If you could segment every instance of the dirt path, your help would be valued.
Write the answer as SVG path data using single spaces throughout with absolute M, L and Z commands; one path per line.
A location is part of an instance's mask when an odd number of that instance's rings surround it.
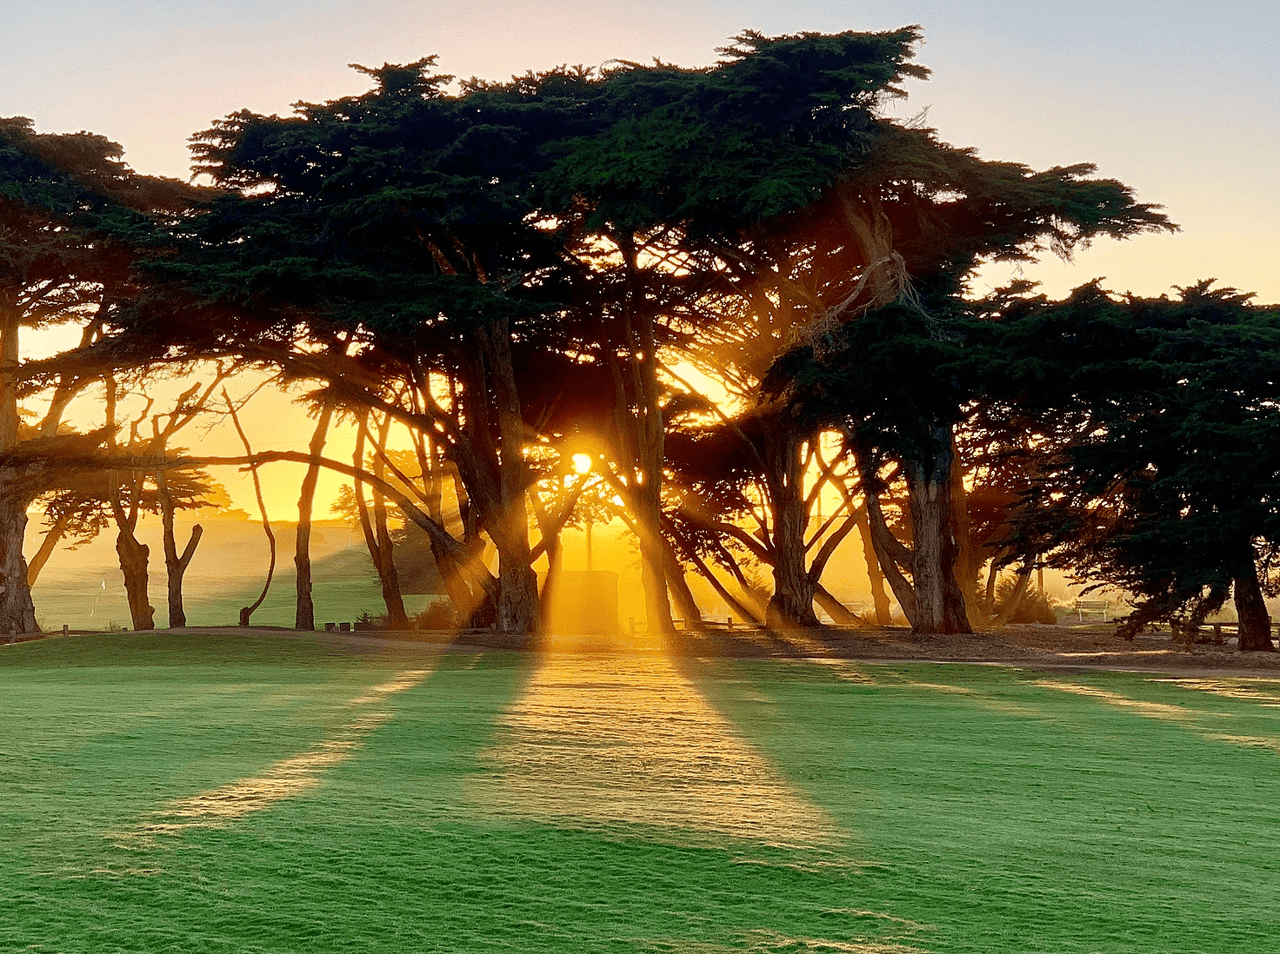
M 1280 653 L 1239 653 L 1233 643 L 1187 647 L 1173 644 L 1168 634 L 1144 634 L 1131 641 L 1116 638 L 1107 625 L 1079 627 L 1011 626 L 997 632 L 964 636 L 914 636 L 904 628 L 831 628 L 780 633 L 759 630 L 718 628 L 706 633 L 678 633 L 667 644 L 678 655 L 744 658 L 826 658 L 873 661 L 926 661 L 950 663 L 983 663 L 1049 669 L 1093 669 L 1147 671 L 1183 675 L 1210 672 L 1223 676 L 1248 676 L 1280 679 Z M 189 635 L 213 634 L 296 639 L 307 637 L 357 650 L 412 653 L 416 650 L 437 652 L 443 644 L 453 651 L 516 650 L 529 648 L 518 639 L 483 631 L 464 631 L 460 633 L 375 633 L 329 632 L 303 633 L 281 628 L 191 627 L 183 631 Z M 611 637 L 594 637 L 557 641 L 557 648 L 567 651 L 640 653 L 658 651 L 658 645 L 643 635 Z

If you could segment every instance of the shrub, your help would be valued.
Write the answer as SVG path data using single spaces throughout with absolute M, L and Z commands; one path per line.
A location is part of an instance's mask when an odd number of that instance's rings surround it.
M 414 628 L 428 630 L 457 630 L 459 626 L 456 613 L 452 604 L 447 600 L 436 600 L 431 603 L 413 619 Z
M 1053 625 L 1057 623 L 1056 602 L 1043 590 L 1029 588 L 1024 594 L 1020 603 L 1008 622 L 1021 624 L 1032 623 Z M 996 590 L 996 610 L 997 614 L 1003 611 L 1008 602 L 1012 598 L 1016 585 L 1016 578 L 1007 578 L 998 582 Z

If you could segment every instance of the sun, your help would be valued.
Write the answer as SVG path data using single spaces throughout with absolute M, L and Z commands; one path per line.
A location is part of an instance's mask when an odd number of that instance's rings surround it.
M 581 475 L 585 475 L 591 471 L 593 463 L 592 459 L 588 454 L 582 453 L 577 453 L 572 456 L 572 463 L 575 472 Z

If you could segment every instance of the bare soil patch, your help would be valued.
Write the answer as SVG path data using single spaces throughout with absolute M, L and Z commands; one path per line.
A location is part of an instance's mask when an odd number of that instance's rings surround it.
M 1009 625 L 1000 630 L 963 636 L 914 635 L 904 627 L 830 627 L 785 631 L 716 627 L 704 632 L 678 632 L 661 646 L 644 634 L 545 640 L 542 646 L 532 646 L 527 639 L 484 631 L 417 633 L 315 633 L 316 638 L 342 646 L 404 648 L 447 645 L 460 650 L 489 649 L 525 650 L 554 648 L 582 652 L 642 652 L 662 649 L 679 655 L 716 658 L 818 657 L 855 660 L 909 660 L 947 662 L 989 663 L 1055 669 L 1105 669 L 1193 674 L 1207 671 L 1226 676 L 1280 677 L 1280 653 L 1239 652 L 1232 638 L 1220 645 L 1175 643 L 1169 633 L 1144 633 L 1129 641 L 1115 636 L 1113 623 L 1079 626 Z M 299 636 L 308 635 L 275 628 L 240 630 L 247 635 Z M 228 628 L 208 629 L 208 633 L 227 633 Z
M 774 656 L 821 656 L 846 659 L 883 659 L 1004 664 L 1042 668 L 1089 668 L 1179 673 L 1211 670 L 1223 675 L 1280 676 L 1280 653 L 1240 653 L 1232 639 L 1220 645 L 1175 643 L 1169 633 L 1146 633 L 1129 640 L 1115 636 L 1114 625 L 1097 624 L 1080 626 L 1011 625 L 995 631 L 964 635 L 915 635 L 903 627 L 862 628 L 840 627 L 773 633 L 758 631 L 714 631 L 709 634 L 681 633 L 676 637 L 683 650 L 695 655 Z
M 644 634 L 545 639 L 538 645 L 523 637 L 478 630 L 455 632 L 300 632 L 278 627 L 192 627 L 172 632 L 195 636 L 235 634 L 254 637 L 311 638 L 346 648 L 399 651 L 452 649 L 466 652 L 483 649 L 621 653 L 666 651 L 677 655 L 707 658 L 824 658 L 858 660 L 903 660 L 1000 664 L 1050 669 L 1096 669 L 1194 674 L 1210 671 L 1219 675 L 1280 678 L 1280 652 L 1238 652 L 1233 638 L 1220 645 L 1174 643 L 1169 633 L 1144 633 L 1129 641 L 1114 635 L 1114 625 L 1099 624 L 1079 626 L 1009 625 L 1000 630 L 966 635 L 916 635 L 902 627 L 829 627 L 783 631 L 717 626 L 705 632 L 679 632 L 661 642 Z

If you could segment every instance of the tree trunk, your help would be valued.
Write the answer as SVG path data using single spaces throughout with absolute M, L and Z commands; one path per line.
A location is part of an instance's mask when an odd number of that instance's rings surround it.
M 837 625 L 855 625 L 860 622 L 859 618 L 835 598 L 832 594 L 819 584 L 815 589 L 815 600 L 821 608 L 827 612 Z
M 23 556 L 25 537 L 27 498 L 16 489 L 20 475 L 14 468 L 0 467 L 0 632 L 9 634 L 34 632 L 38 631 L 28 578 L 28 569 Z M 19 317 L 15 308 L 2 310 L 3 321 L 0 325 L 0 454 L 12 452 L 19 444 L 19 420 L 17 397 L 12 378 L 19 365 Z
M 712 587 L 729 608 L 747 621 L 754 623 L 761 622 L 760 615 L 734 596 L 717 577 L 713 571 L 700 556 L 695 548 L 667 522 L 663 524 L 683 553 L 686 559 Z
M 363 483 L 356 478 L 353 487 L 359 520 L 370 558 L 378 575 L 383 598 L 387 611 L 387 628 L 402 632 L 410 627 L 403 600 L 394 554 L 394 545 L 389 533 L 385 496 L 375 489 L 373 493 L 373 520 L 364 497 Z M 373 462 L 373 473 L 384 480 L 386 467 L 382 455 L 385 451 L 389 427 L 384 425 L 380 430 L 377 449 Z M 359 469 L 364 466 L 364 448 L 367 425 L 367 415 L 360 425 L 354 452 L 354 466 Z
M 868 521 L 876 560 L 909 624 L 915 629 L 917 616 L 916 595 L 911 581 L 906 578 L 904 570 L 909 572 L 913 562 L 911 551 L 894 536 L 887 523 L 878 494 L 868 490 L 867 503 Z
M 981 616 L 978 577 L 983 560 L 982 548 L 974 546 L 963 472 L 959 464 L 959 455 L 954 433 L 951 433 L 950 448 L 952 462 L 950 468 L 954 534 L 958 543 L 955 576 L 962 595 L 967 619 L 971 622 Z
M 774 426 L 768 429 L 764 442 L 764 460 L 767 470 L 765 474 L 773 518 L 774 590 L 767 607 L 766 622 L 771 627 L 815 627 L 820 625 L 813 607 L 816 582 L 806 568 L 806 533 L 808 522 L 808 511 L 805 500 L 801 448 L 803 442 L 789 422 L 775 417 Z
M 497 513 L 487 515 L 486 526 L 498 552 L 498 626 L 500 631 L 536 640 L 540 630 L 540 618 L 537 579 L 532 563 L 525 495 L 528 481 L 524 452 L 525 430 L 515 379 L 508 322 L 504 319 L 487 325 L 479 334 L 489 364 L 500 443 L 499 464 L 499 505 Z
M 867 568 L 876 624 L 882 626 L 890 625 L 892 621 L 889 598 L 885 590 L 885 577 L 875 553 L 866 508 L 862 508 L 859 515 L 858 528 L 862 543 L 864 561 Z
M 912 631 L 919 633 L 953 634 L 972 633 L 972 628 L 966 613 L 964 595 L 956 576 L 960 549 L 955 520 L 956 508 L 953 496 L 953 469 L 956 465 L 949 425 L 934 426 L 932 436 L 939 446 L 931 459 L 924 461 L 909 461 L 906 468 L 913 539 L 912 573 L 917 612 Z
M 200 524 L 194 524 L 188 542 L 182 553 L 178 554 L 171 534 L 165 541 L 166 558 L 167 590 L 169 613 L 168 628 L 178 628 L 187 626 L 184 607 L 182 587 L 186 570 L 202 537 L 203 529 Z
M 382 593 L 388 616 L 388 627 L 393 630 L 403 631 L 409 628 L 408 619 L 403 600 L 394 552 L 394 545 L 389 532 L 385 499 L 375 492 L 374 503 L 374 526 L 380 559 L 378 570 Z
M 127 526 L 121 526 L 118 531 L 116 545 L 120 567 L 122 571 L 133 629 L 137 631 L 154 630 L 154 608 L 149 604 L 148 589 L 148 573 L 149 547 L 139 542 Z
M 634 235 L 626 233 L 613 236 L 624 259 L 626 292 L 622 316 L 623 334 L 619 349 L 626 351 L 625 373 L 616 360 L 611 364 L 615 380 L 615 410 L 620 441 L 630 459 L 626 463 L 628 493 L 625 498 L 634 515 L 639 543 L 642 585 L 645 594 L 647 627 L 650 632 L 668 634 L 674 630 L 666 578 L 666 545 L 661 536 L 661 487 L 665 449 L 665 432 L 658 377 L 653 306 L 647 301 L 638 265 Z
M 673 550 L 668 546 L 667 555 L 667 580 L 672 596 L 685 623 L 684 630 L 702 632 L 705 628 L 703 618 L 686 580 L 684 569 L 678 560 Z
M 296 533 L 295 563 L 297 571 L 295 629 L 311 631 L 315 629 L 314 607 L 312 597 L 312 580 L 310 552 L 310 542 L 313 504 L 321 465 L 311 464 L 308 468 L 301 487 L 299 502 L 299 520 Z M 323 451 L 332 414 L 332 406 L 327 399 L 321 410 L 308 450 L 312 456 L 319 456 Z
M 27 566 L 23 557 L 23 543 L 27 519 L 25 502 L 8 491 L 13 479 L 9 467 L 0 470 L 0 633 L 9 634 L 33 633 L 38 631 L 30 589 L 27 583 Z
M 1271 638 L 1271 621 L 1264 601 L 1256 571 L 1250 560 L 1250 572 L 1237 576 L 1234 581 L 1233 597 L 1237 612 L 1239 632 L 1238 647 L 1240 651 L 1274 651 L 1275 647 Z
M 179 628 L 187 626 L 183 601 L 182 588 L 184 576 L 202 536 L 203 528 L 198 524 L 194 525 L 188 542 L 183 552 L 179 554 L 176 546 L 174 505 L 165 474 L 162 469 L 156 476 L 159 507 L 161 511 L 166 572 L 168 607 L 168 628 Z
M 484 597 L 473 594 L 471 587 L 463 577 L 458 561 L 450 554 L 446 553 L 440 543 L 433 536 L 430 540 L 430 548 L 448 599 L 454 611 L 454 623 L 461 628 L 474 627 L 477 622 L 472 616 Z M 423 477 L 426 507 L 430 517 L 440 526 L 446 526 L 443 508 L 443 467 L 434 444 L 429 445 L 420 433 L 415 445 Z M 466 536 L 466 522 L 462 514 L 466 494 L 454 464 L 453 477 L 459 508 L 459 518 L 463 525 L 465 547 L 469 541 Z
M 1016 573 L 1016 581 L 1006 603 L 994 616 L 991 622 L 992 627 L 999 628 L 1007 624 L 1013 617 L 1022 603 L 1029 588 L 1031 576 L 1031 568 L 1023 565 Z

